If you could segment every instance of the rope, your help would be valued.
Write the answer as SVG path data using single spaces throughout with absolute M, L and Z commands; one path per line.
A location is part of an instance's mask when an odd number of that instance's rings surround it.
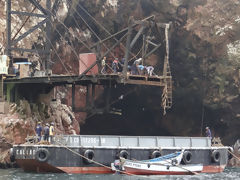
M 58 16 L 54 15 L 50 10 L 49 12 L 50 14 L 55 17 L 55 18 L 58 22 L 64 26 L 64 28 L 65 28 L 69 31 L 71 30 L 63 23 L 65 22 L 63 22 L 56 17 Z M 70 46 L 76 57 L 80 59 L 81 63 L 82 61 L 83 63 L 87 68 L 87 65 L 78 57 L 77 53 L 73 47 L 72 46 L 71 44 Z M 76 38 L 86 47 L 88 47 L 86 48 L 90 51 L 92 51 L 88 45 L 86 44 L 81 40 L 80 39 L 77 35 Z M 65 39 L 57 29 L 55 29 L 58 33 L 59 35 Z M 50 22 L 52 25 L 54 24 L 50 21 Z
M 94 20 L 96 24 L 98 24 L 106 33 L 107 31 L 107 35 L 108 33 L 111 37 L 112 34 L 102 25 L 101 26 L 101 22 L 100 24 L 89 12 L 88 14 L 88 10 L 87 12 L 80 4 L 77 5 L 90 17 Z M 120 44 L 126 51 L 126 47 L 121 43 Z M 137 55 L 136 55 L 131 52 L 130 53 L 136 58 Z M 113 37 L 116 42 L 119 41 L 114 37 Z
M 78 27 L 78 29 L 82 31 L 83 33 L 83 31 L 76 19 L 72 13 L 71 16 L 72 16 L 74 21 Z M 90 47 L 90 45 L 87 38 L 86 37 L 85 35 L 84 37 L 85 39 L 89 47 Z
M 228 149 L 228 151 L 232 156 L 233 154 L 233 158 L 234 157 L 238 160 L 240 161 L 240 158 L 238 157 Z M 220 144 L 220 146 L 224 147 L 224 145 Z
M 72 41 L 70 47 L 74 54 L 77 58 L 78 59 L 80 59 L 80 60 L 84 65 L 86 68 L 88 67 L 85 63 L 85 62 L 81 60 L 78 55 L 76 51 L 72 46 L 73 42 L 72 44 Z M 64 37 L 63 37 L 59 31 L 56 29 L 58 28 L 55 29 L 58 34 L 64 39 L 66 38 Z M 50 21 L 52 25 L 54 24 Z M 90 71 L 91 71 L 91 70 L 90 69 Z
M 57 52 L 57 51 L 53 45 L 50 40 L 45 33 L 43 33 L 45 37 L 46 37 L 53 49 L 55 53 L 59 59 L 60 61 L 67 73 L 71 74 L 66 67 L 62 61 L 60 57 Z
M 201 106 L 202 104 L 201 112 L 202 110 L 201 115 L 201 125 L 200 129 L 201 127 L 200 131 L 202 137 L 203 134 L 203 126 L 204 120 L 205 110 L 204 105 L 205 91 L 205 87 L 206 86 L 202 85 L 202 102 Z M 202 75 L 203 83 L 205 83 L 206 79 L 206 73 L 205 75 L 206 71 L 206 68 L 204 60 L 206 58 L 203 58 L 202 63 L 203 67 L 202 71 Z
M 65 148 L 71 152 L 81 157 L 82 158 L 83 158 L 94 163 L 98 165 L 106 168 L 112 170 L 112 168 L 103 164 L 88 158 L 83 155 L 82 155 L 79 153 L 69 148 L 65 145 L 59 142 L 55 142 L 57 143 Z M 137 177 L 141 177 L 141 176 L 130 173 L 120 170 L 118 170 L 116 169 L 115 171 L 120 173 L 133 176 Z M 156 179 L 151 177 L 150 177 L 146 177 L 150 179 Z
M 228 151 L 232 156 L 233 154 L 233 158 L 234 157 L 238 160 L 240 161 L 240 158 L 238 157 L 233 153 L 229 150 Z
M 95 32 L 86 21 L 79 13 L 74 7 L 73 9 L 77 14 L 83 21 L 96 37 L 100 42 L 101 40 L 100 38 Z M 103 43 L 102 43 L 104 47 L 108 50 L 110 49 Z M 110 51 L 111 55 L 115 58 L 114 54 Z M 79 4 L 76 6 L 81 6 Z

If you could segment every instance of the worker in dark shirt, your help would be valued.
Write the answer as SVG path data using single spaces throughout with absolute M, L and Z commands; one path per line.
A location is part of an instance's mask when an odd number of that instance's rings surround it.
M 209 136 L 211 140 L 212 138 L 211 132 L 209 128 L 209 127 L 206 127 L 206 135 L 208 138 Z
M 44 128 L 44 141 L 48 141 L 49 139 L 49 125 L 47 122 L 46 125 Z
M 37 126 L 35 130 L 38 137 L 38 142 L 42 141 L 41 140 L 42 129 L 41 122 L 38 122 Z

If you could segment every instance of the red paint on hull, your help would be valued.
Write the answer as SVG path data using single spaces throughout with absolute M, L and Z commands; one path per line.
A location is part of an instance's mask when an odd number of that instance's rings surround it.
M 85 174 L 109 174 L 114 173 L 110 168 L 102 167 L 56 167 L 59 169 L 65 172 L 65 173 L 69 173 L 74 174 L 74 173 Z
M 17 159 L 16 162 L 24 171 L 29 172 L 47 172 L 60 173 L 64 173 L 63 171 L 53 166 L 49 165 L 49 164 L 44 162 L 40 162 L 36 160 L 32 159 Z
M 219 173 L 224 171 L 226 165 L 218 165 L 220 166 L 214 165 L 216 166 L 212 165 L 213 166 L 210 165 L 208 166 L 203 166 L 202 174 L 203 173 Z
M 110 174 L 115 172 L 110 169 L 105 167 L 56 167 L 52 166 L 47 163 L 40 162 L 36 160 L 30 159 L 17 159 L 16 161 L 19 166 L 25 171 L 32 172 L 42 172 L 63 173 L 68 173 L 75 174 L 73 173 L 86 174 Z M 189 172 L 159 172 L 153 171 L 139 170 L 128 168 L 126 168 L 126 174 L 147 175 L 180 175 L 193 174 Z M 225 170 L 225 165 L 219 165 L 221 166 L 214 165 L 210 165 L 208 166 L 203 166 L 203 171 L 202 169 L 201 173 L 218 173 L 223 172 L 224 168 Z
M 133 168 L 125 167 L 125 169 L 127 173 L 127 174 L 142 175 L 192 175 L 196 173 L 194 172 L 193 173 L 189 172 L 178 172 L 160 171 L 162 172 L 158 171 L 141 170 Z M 219 173 L 223 171 L 225 167 L 225 165 L 217 166 L 218 165 L 214 165 L 210 166 L 203 166 L 203 170 L 200 172 L 196 172 L 197 173 Z
M 171 171 L 155 171 L 143 170 L 139 170 L 138 168 L 138 170 L 131 168 L 126 168 L 126 170 L 127 174 L 142 175 L 192 175 L 196 172 L 193 173 L 189 172 L 180 172 L 176 171 L 175 173 L 175 171 L 169 172 Z M 197 172 L 195 173 L 199 173 L 201 172 Z

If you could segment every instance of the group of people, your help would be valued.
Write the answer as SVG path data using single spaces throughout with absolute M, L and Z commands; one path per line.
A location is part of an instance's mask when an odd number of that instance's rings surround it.
M 133 64 L 131 65 L 132 66 L 128 65 L 128 70 L 131 74 L 136 75 L 143 75 L 147 74 L 147 75 L 151 76 L 153 75 L 154 67 L 152 66 L 143 66 L 142 63 L 143 59 L 142 58 L 138 58 L 140 59 L 135 60 Z M 111 66 L 108 65 L 106 61 L 107 61 L 106 55 L 102 60 L 101 63 L 102 68 L 101 70 L 101 74 L 106 74 L 107 72 L 107 66 L 111 67 L 113 73 L 121 72 L 123 69 L 125 61 L 125 58 L 122 58 L 120 62 L 116 57 L 112 62 Z
M 42 139 L 42 134 L 43 136 L 43 140 L 46 141 L 51 142 L 53 138 L 54 134 L 54 124 L 53 122 L 49 124 L 50 123 L 46 123 L 45 127 L 44 128 L 41 126 L 41 122 L 38 122 L 37 126 L 35 130 L 37 135 L 38 141 L 39 143 Z

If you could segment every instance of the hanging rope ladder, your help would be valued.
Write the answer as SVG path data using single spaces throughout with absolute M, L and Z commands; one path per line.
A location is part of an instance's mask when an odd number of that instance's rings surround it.
M 165 32 L 166 50 L 166 55 L 164 61 L 163 75 L 164 79 L 165 85 L 162 92 L 162 103 L 163 113 L 165 116 L 166 112 L 166 108 L 167 109 L 171 108 L 172 104 L 172 79 L 170 67 L 169 62 L 169 42 L 168 33 L 170 25 L 168 24 L 166 24 L 165 28 Z

